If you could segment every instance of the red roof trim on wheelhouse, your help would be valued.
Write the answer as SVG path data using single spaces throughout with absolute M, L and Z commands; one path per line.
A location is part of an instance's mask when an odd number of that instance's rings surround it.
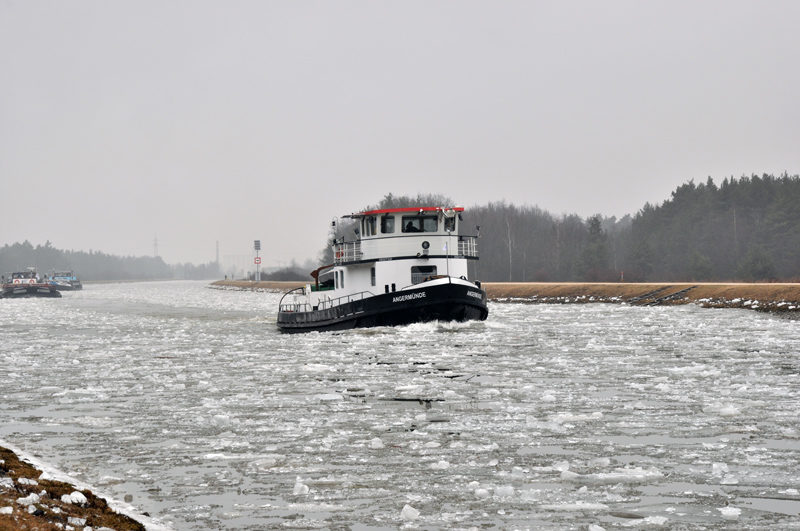
M 435 212 L 447 210 L 451 210 L 457 212 L 463 212 L 465 208 L 461 207 L 445 208 L 447 207 L 407 207 L 405 208 L 380 209 L 351 214 L 351 216 L 356 216 L 373 215 L 393 213 L 408 213 L 424 211 L 427 212 Z

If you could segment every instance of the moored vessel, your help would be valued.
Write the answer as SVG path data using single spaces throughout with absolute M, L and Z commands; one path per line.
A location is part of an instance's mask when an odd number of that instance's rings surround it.
M 82 289 L 82 284 L 79 278 L 75 276 L 73 271 L 56 271 L 54 270 L 48 278 L 48 284 L 56 289 L 60 291 L 65 291 L 78 290 Z
M 25 271 L 8 273 L 7 276 L 3 276 L 2 291 L 0 294 L 0 298 L 52 297 L 61 297 L 60 292 L 48 284 L 41 281 L 35 267 L 30 267 Z
M 355 224 L 352 238 L 338 237 L 332 242 L 334 262 L 311 273 L 315 282 L 289 292 L 280 300 L 277 322 L 278 327 L 285 332 L 325 331 L 378 326 L 395 326 L 419 322 L 484 320 L 487 316 L 486 294 L 479 281 L 468 280 L 468 260 L 478 260 L 477 236 L 460 234 L 463 208 L 419 207 L 373 210 L 342 216 Z

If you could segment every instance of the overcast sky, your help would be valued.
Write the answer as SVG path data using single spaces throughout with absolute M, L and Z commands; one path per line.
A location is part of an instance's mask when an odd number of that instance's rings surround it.
M 800 1 L 793 1 L 392 1 L 72 1 L 0 0 L 0 244 L 28 241 L 35 245 L 49 241 L 57 248 L 125 255 L 152 255 L 156 238 L 159 254 L 167 263 L 213 261 L 218 241 L 221 256 L 251 253 L 254 239 L 261 239 L 265 266 L 316 257 L 325 242 L 331 219 L 376 203 L 386 194 L 442 193 L 464 207 L 496 201 L 535 205 L 555 213 L 634 215 L 646 202 L 661 203 L 683 182 L 765 173 L 800 173 Z

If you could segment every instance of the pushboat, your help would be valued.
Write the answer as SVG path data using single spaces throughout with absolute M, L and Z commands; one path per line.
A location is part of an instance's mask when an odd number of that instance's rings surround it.
M 61 293 L 47 283 L 41 282 L 35 268 L 31 267 L 25 271 L 8 273 L 7 278 L 3 276 L 2 292 L 0 292 L 0 298 L 52 297 L 62 297 Z
M 334 262 L 310 273 L 315 282 L 285 293 L 279 304 L 277 325 L 282 332 L 328 331 L 381 326 L 397 326 L 421 322 L 486 320 L 488 313 L 486 294 L 479 281 L 468 280 L 468 260 L 478 260 L 477 236 L 460 234 L 463 208 L 423 207 L 370 210 L 341 217 L 351 220 L 351 241 L 337 237 L 332 242 Z
M 50 276 L 48 282 L 49 285 L 60 291 L 82 290 L 82 282 L 75 276 L 73 271 L 56 271 L 54 270 Z

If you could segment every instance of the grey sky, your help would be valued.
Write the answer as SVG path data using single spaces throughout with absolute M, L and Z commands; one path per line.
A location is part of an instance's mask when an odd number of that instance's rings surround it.
M 154 236 L 161 256 L 169 263 L 213 261 L 218 240 L 221 255 L 250 254 L 254 238 L 262 241 L 265 266 L 315 257 L 324 243 L 331 218 L 375 203 L 386 194 L 444 193 L 464 207 L 500 200 L 539 206 L 554 213 L 622 215 L 665 200 L 680 183 L 755 173 L 800 174 L 800 1 L 466 1 L 232 1 L 0 1 L 0 245 L 27 240 L 36 245 L 49 240 L 58 248 L 132 255 L 152 255 Z

